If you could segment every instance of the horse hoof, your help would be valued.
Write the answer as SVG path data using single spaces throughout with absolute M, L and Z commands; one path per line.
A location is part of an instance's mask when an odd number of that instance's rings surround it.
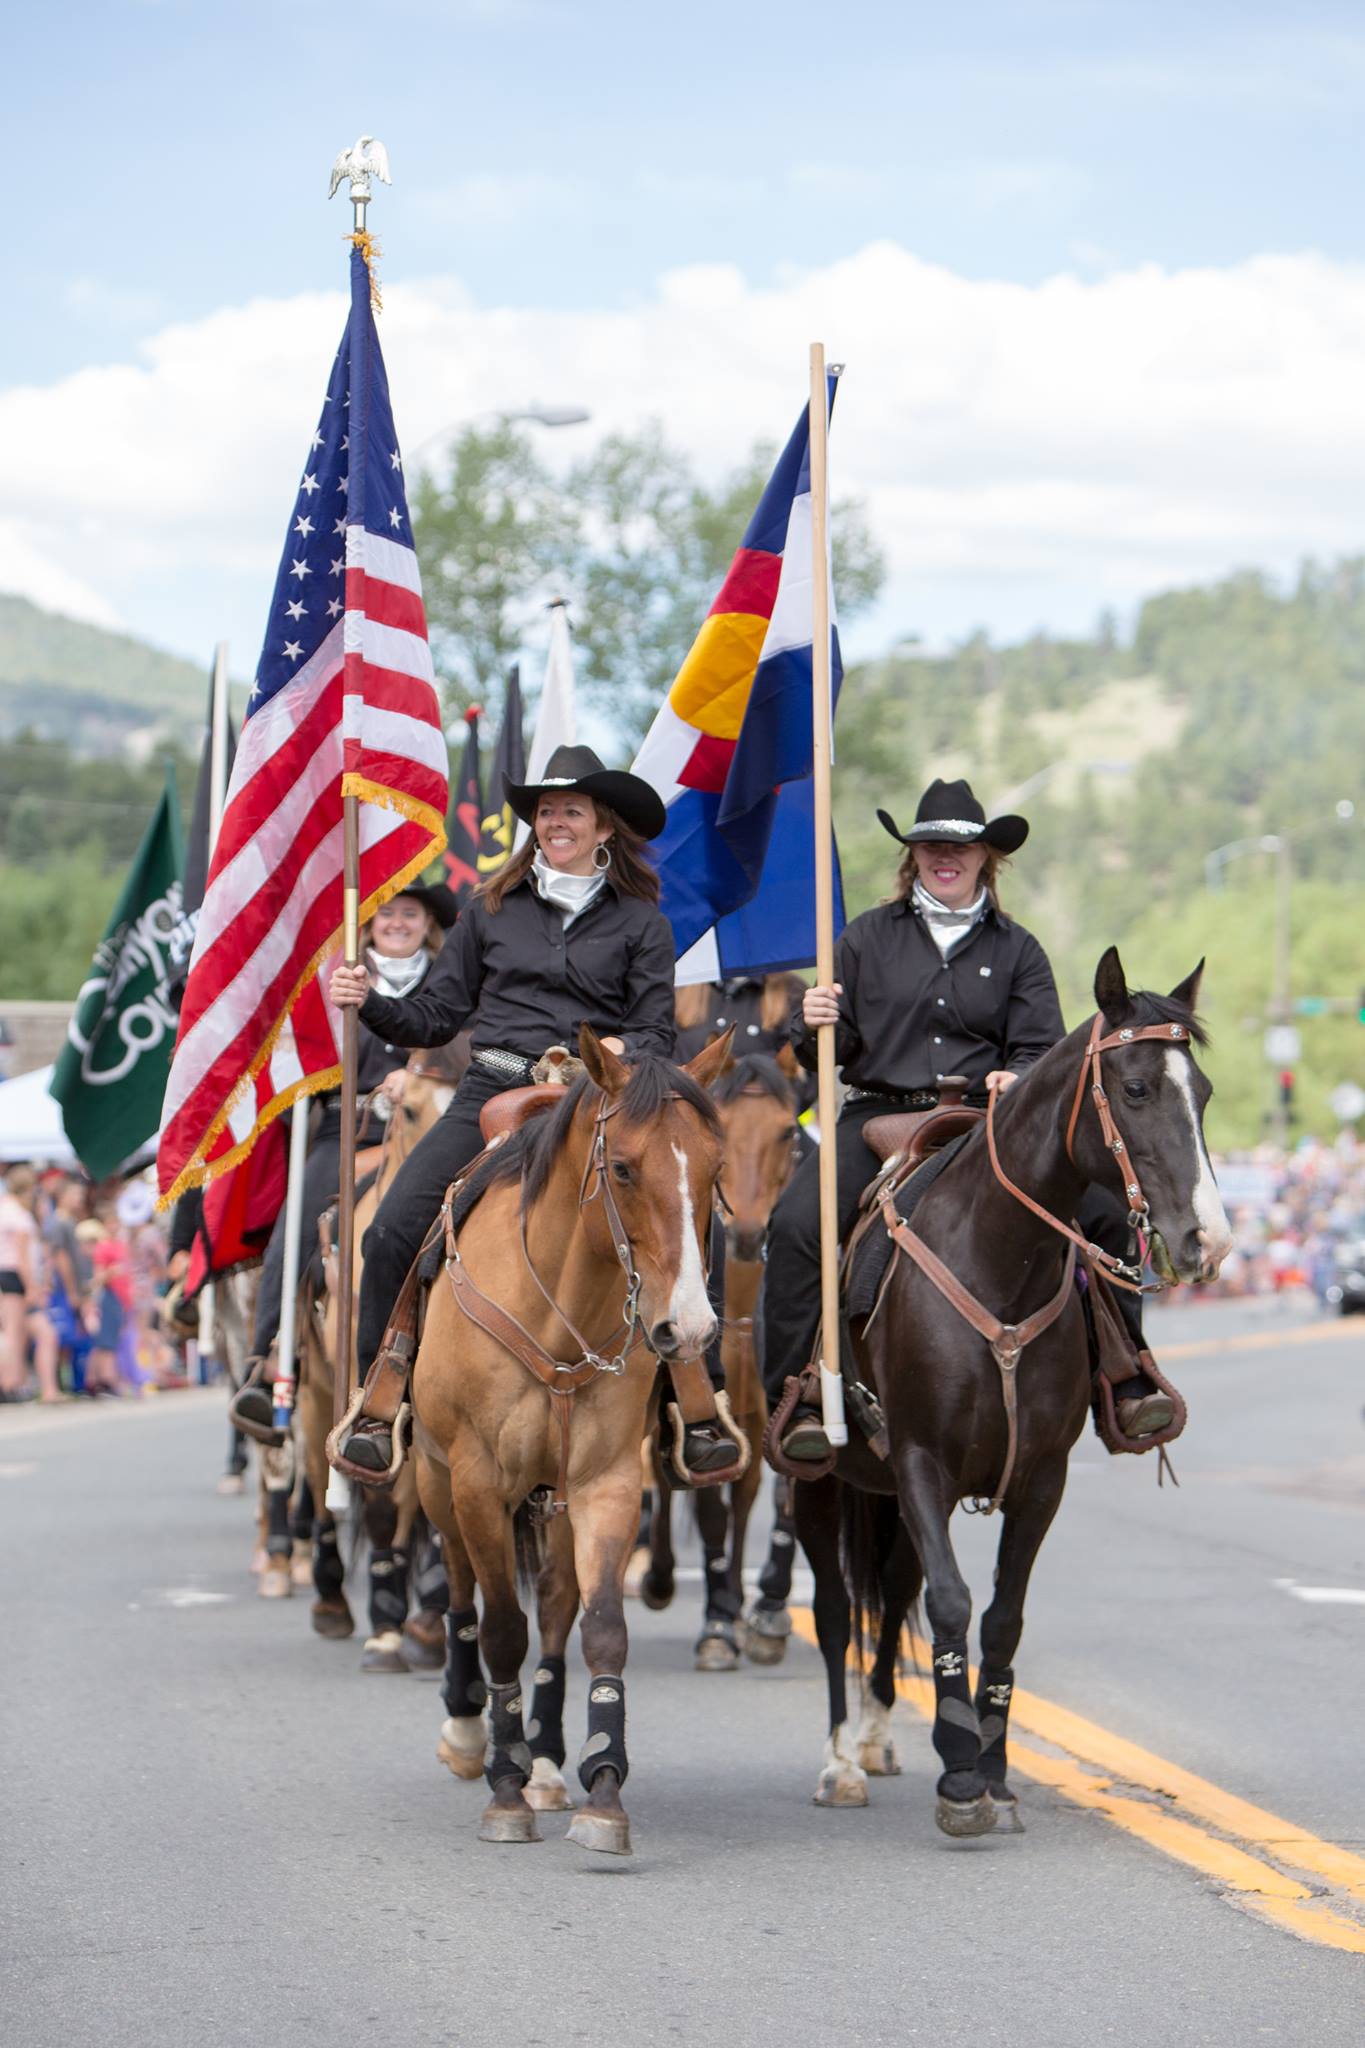
M 998 1789 L 992 1789 L 988 1796 L 996 1816 L 996 1830 L 1003 1834 L 1023 1834 L 1025 1829 L 1016 1795 Z
M 410 1620 L 403 1629 L 400 1654 L 405 1664 L 410 1670 L 421 1671 L 443 1670 L 445 1661 L 444 1636 L 444 1620 L 437 1616 L 440 1629 L 439 1640 L 432 1640 Z
M 694 1668 L 699 1671 L 715 1672 L 732 1671 L 738 1668 L 740 1657 L 739 1646 L 732 1633 L 727 1631 L 704 1634 L 694 1647 Z
M 486 1744 L 484 1724 L 481 1717 L 467 1717 L 459 1719 L 448 1718 L 443 1725 L 436 1756 L 456 1777 L 466 1781 L 474 1781 L 483 1775 Z
M 640 1598 L 642 1582 L 649 1568 L 650 1554 L 647 1548 L 642 1545 L 633 1551 L 628 1561 L 623 1588 L 623 1595 L 627 1598 Z
M 584 1808 L 577 1813 L 567 1832 L 566 1839 L 577 1846 L 599 1853 L 623 1856 L 633 1854 L 628 1816 L 623 1812 L 599 1812 Z
M 253 1554 L 249 1569 L 253 1575 L 260 1575 L 266 1571 L 270 1562 L 268 1554 L 264 1548 L 258 1548 Z
M 777 1665 L 784 1660 L 792 1627 L 791 1616 L 786 1607 L 770 1608 L 756 1607 L 750 1612 L 745 1623 L 743 1641 L 745 1654 L 751 1662 L 765 1666 Z
M 216 1483 L 216 1493 L 222 1497 L 239 1497 L 245 1492 L 245 1477 L 238 1473 L 224 1473 Z
M 538 1842 L 542 1839 L 537 1825 L 535 1811 L 523 1802 L 520 1806 L 502 1806 L 492 1802 L 485 1810 L 478 1829 L 478 1839 L 485 1842 L 498 1843 Z
M 355 1624 L 349 1608 L 343 1600 L 318 1599 L 312 1606 L 310 1618 L 313 1631 L 323 1638 L 338 1640 L 350 1637 L 354 1632 Z
M 574 1804 L 561 1771 L 549 1758 L 541 1756 L 533 1760 L 532 1775 L 524 1790 L 524 1797 L 533 1809 L 543 1812 L 574 1811 Z
M 892 1776 L 901 1774 L 902 1767 L 894 1742 L 888 1739 L 884 1741 L 871 1741 L 862 1743 L 858 1746 L 857 1755 L 858 1764 L 868 1776 Z
M 656 1580 L 651 1573 L 646 1572 L 641 1579 L 639 1593 L 644 1606 L 651 1611 L 664 1611 L 670 1606 L 674 1595 L 674 1584 L 672 1580 Z
M 366 1640 L 362 1657 L 361 1670 L 366 1673 L 407 1675 L 408 1667 L 400 1653 L 402 1638 L 396 1630 L 388 1630 Z
M 936 1799 L 935 1816 L 937 1826 L 942 1832 L 953 1838 L 968 1838 L 980 1836 L 993 1831 L 997 1824 L 997 1808 L 989 1793 L 985 1792 L 974 1800 L 963 1802 L 950 1800 L 939 1794 Z
M 862 1769 L 845 1764 L 835 1768 L 827 1768 L 822 1771 L 812 1803 L 824 1808 L 863 1808 L 869 1804 L 866 1775 Z
M 258 1596 L 267 1599 L 282 1599 L 292 1597 L 293 1587 L 288 1558 L 269 1558 L 258 1582 Z
M 292 1584 L 297 1588 L 305 1590 L 311 1589 L 314 1583 L 311 1559 L 303 1554 L 292 1559 L 290 1570 Z

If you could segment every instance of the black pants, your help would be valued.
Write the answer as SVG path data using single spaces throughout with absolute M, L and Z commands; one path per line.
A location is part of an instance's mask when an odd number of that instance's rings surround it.
M 762 1302 L 764 1384 L 771 1404 L 780 1398 L 786 1377 L 800 1372 L 810 1359 L 821 1314 L 819 1166 L 817 1147 L 811 1149 L 776 1206 L 770 1221 Z M 845 1234 L 856 1218 L 860 1196 L 882 1164 L 862 1139 L 862 1127 L 874 1117 L 888 1113 L 884 1103 L 847 1104 L 836 1127 L 840 1236 Z M 1079 1204 L 1077 1221 L 1085 1236 L 1105 1250 L 1125 1258 L 1131 1256 L 1126 1213 L 1118 1196 L 1092 1183 Z M 1124 1320 L 1139 1347 L 1143 1344 L 1140 1297 L 1115 1289 Z
M 339 1111 L 328 1110 L 310 1144 L 303 1176 L 301 1225 L 297 1275 L 301 1277 L 317 1245 L 318 1219 L 338 1195 L 341 1134 Z M 279 1333 L 285 1258 L 285 1209 L 281 1209 L 266 1247 L 256 1305 L 252 1344 L 253 1355 L 263 1356 Z
M 508 1088 L 524 1084 L 499 1077 L 477 1064 L 470 1064 L 447 1110 L 417 1145 L 397 1173 L 362 1241 L 363 1263 L 357 1323 L 358 1372 L 362 1382 L 380 1345 L 399 1292 L 426 1234 L 438 1214 L 447 1187 L 483 1148 L 478 1115 L 485 1103 Z

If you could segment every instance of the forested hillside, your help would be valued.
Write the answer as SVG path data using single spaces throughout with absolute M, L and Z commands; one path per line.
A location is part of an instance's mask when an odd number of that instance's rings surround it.
M 1216 849 L 1263 834 L 1292 834 L 1292 993 L 1353 1001 L 1365 982 L 1365 560 L 1310 568 L 1290 593 L 1253 574 L 1157 597 L 1143 606 L 1131 637 L 1103 625 L 1092 638 L 994 647 L 982 636 L 939 658 L 908 645 L 847 675 L 837 724 L 836 808 L 850 911 L 865 907 L 889 888 L 898 850 L 875 823 L 878 804 L 905 822 L 932 774 L 966 774 L 993 809 L 1021 807 L 1033 822 L 1032 838 L 1005 879 L 1006 903 L 1043 938 L 1056 961 L 1073 1020 L 1089 1007 L 1088 983 L 1102 947 L 1116 939 L 1134 982 L 1170 984 L 1207 956 L 1206 1007 L 1214 1032 L 1215 1134 L 1222 1143 L 1246 1143 L 1261 1135 L 1272 1073 L 1261 1049 L 1274 965 L 1274 856 L 1253 849 L 1218 870 L 1223 886 L 1207 887 L 1207 857 Z M 202 717 L 204 673 L 128 641 L 0 599 L 0 711 L 21 668 L 37 698 L 55 703 L 65 739 L 41 738 L 33 730 L 0 741 L 0 996 L 62 996 L 77 988 L 141 829 L 159 793 L 165 745 L 140 766 L 116 732 L 144 731 L 155 706 L 185 706 L 184 734 L 193 743 Z M 1327 1095 L 1340 1080 L 1365 1081 L 1365 1031 L 1353 1009 L 1300 1018 L 1299 1127 L 1331 1132 Z M 96 707 L 142 704 L 141 727 L 113 711 L 103 759 L 79 760 L 68 700 L 49 697 L 56 687 L 85 693 Z M 181 754 L 181 802 L 189 801 L 194 761 Z M 1343 822 L 1337 805 L 1354 801 L 1357 814 Z
M 212 649 L 206 648 L 202 668 L 127 636 L 41 610 L 24 598 L 0 594 L 0 738 L 9 741 L 22 732 L 60 739 L 81 753 L 104 754 L 129 750 L 143 755 L 161 739 L 191 740 L 202 727 Z

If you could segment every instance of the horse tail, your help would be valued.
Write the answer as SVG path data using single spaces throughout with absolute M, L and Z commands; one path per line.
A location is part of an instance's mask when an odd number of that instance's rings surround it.
M 534 1514 L 529 1501 L 523 1501 L 514 1512 L 513 1529 L 517 1584 L 524 1597 L 535 1596 L 546 1556 L 546 1526 L 543 1519 Z
M 893 1496 L 870 1494 L 845 1484 L 840 1490 L 841 1556 L 850 1603 L 853 1638 L 861 1658 L 866 1643 L 875 1653 L 886 1617 L 887 1589 L 892 1588 L 894 1605 L 901 1610 L 902 1627 L 908 1623 L 913 1636 L 922 1632 L 921 1597 L 924 1573 Z

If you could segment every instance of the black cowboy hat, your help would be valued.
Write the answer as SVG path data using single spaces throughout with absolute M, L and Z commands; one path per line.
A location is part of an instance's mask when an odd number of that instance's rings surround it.
M 666 809 L 654 786 L 629 771 L 607 770 L 592 749 L 584 745 L 560 746 L 551 755 L 541 780 L 535 783 L 505 785 L 506 801 L 518 817 L 533 826 L 538 799 L 544 794 L 574 789 L 602 802 L 618 814 L 626 825 L 646 839 L 656 839 L 665 827 Z
M 1024 817 L 1008 813 L 987 822 L 985 811 L 965 780 L 946 782 L 937 778 L 921 796 L 912 828 L 906 833 L 900 832 L 890 814 L 882 808 L 877 811 L 878 820 L 890 835 L 906 846 L 922 842 L 983 843 L 1003 855 L 1012 854 L 1024 844 L 1030 829 Z
M 396 901 L 400 897 L 408 897 L 418 902 L 429 912 L 443 930 L 448 930 L 455 924 L 458 914 L 458 906 L 452 891 L 444 883 L 430 884 L 411 882 L 401 889 L 389 900 Z

